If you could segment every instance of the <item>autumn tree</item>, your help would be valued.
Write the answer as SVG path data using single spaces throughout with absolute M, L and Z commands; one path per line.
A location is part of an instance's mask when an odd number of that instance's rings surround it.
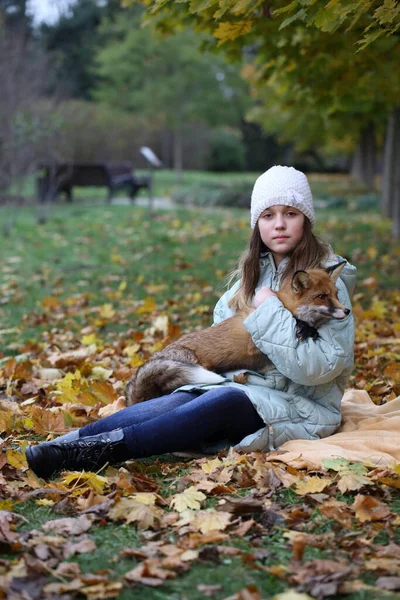
M 169 31 L 183 24 L 195 24 L 197 29 L 211 33 L 226 50 L 233 59 L 238 58 L 244 50 L 253 57 L 256 70 L 255 79 L 259 88 L 266 87 L 270 77 L 274 77 L 277 88 L 283 90 L 286 103 L 299 110 L 306 104 L 305 115 L 310 96 L 317 112 L 321 114 L 320 122 L 333 117 L 342 123 L 342 129 L 348 134 L 349 130 L 346 124 L 358 129 L 361 165 L 369 164 L 374 142 L 373 128 L 390 115 L 386 141 L 383 193 L 383 211 L 396 216 L 396 208 L 400 203 L 400 187 L 396 183 L 395 170 L 400 158 L 396 135 L 400 80 L 398 31 L 400 26 L 400 7 L 391 0 L 373 3 L 366 0 L 329 2 L 321 0 L 311 3 L 300 0 L 267 3 L 262 1 L 246 0 L 235 2 L 185 0 L 179 3 L 166 0 L 146 0 L 147 19 L 153 21 L 162 31 Z M 393 235 L 400 236 L 400 223 L 394 218 Z
M 174 136 L 174 168 L 180 171 L 183 163 L 182 146 L 183 129 L 189 124 L 199 122 L 214 126 L 222 125 L 237 126 L 249 102 L 246 83 L 240 77 L 238 68 L 219 56 L 211 56 L 199 46 L 207 40 L 205 35 L 197 35 L 190 29 L 185 29 L 163 39 L 153 35 L 150 28 L 141 28 L 139 18 L 133 17 L 133 25 L 123 14 L 113 21 L 107 20 L 103 25 L 102 46 L 97 55 L 97 74 L 99 81 L 93 93 L 94 99 L 132 114 L 139 115 L 170 129 Z

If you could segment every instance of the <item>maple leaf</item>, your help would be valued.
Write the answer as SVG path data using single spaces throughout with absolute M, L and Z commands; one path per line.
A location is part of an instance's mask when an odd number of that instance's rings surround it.
M 219 24 L 216 30 L 214 30 L 213 35 L 219 40 L 218 45 L 219 46 L 229 40 L 234 40 L 243 35 L 247 34 L 251 29 L 253 25 L 253 21 L 247 20 L 249 21 L 223 22 Z
M 25 454 L 20 451 L 20 450 L 8 448 L 6 452 L 7 459 L 7 463 L 16 469 L 20 469 L 28 467 L 26 460 Z
M 219 458 L 215 458 L 211 460 L 208 460 L 200 466 L 205 473 L 210 474 L 214 472 L 217 468 L 223 466 L 224 463 Z
M 113 308 L 111 304 L 108 303 L 101 306 L 99 311 L 99 315 L 101 319 L 109 320 L 113 318 L 115 316 L 116 312 Z
M 343 493 L 353 490 L 357 490 L 366 485 L 372 485 L 372 481 L 366 476 L 368 472 L 367 468 L 361 463 L 351 463 L 347 460 L 343 458 L 339 458 L 337 459 L 323 459 L 322 463 L 325 468 L 337 471 L 340 477 L 338 484 L 338 489 Z
M 68 472 L 60 481 L 60 483 L 68 487 L 72 486 L 72 488 L 78 488 L 78 493 L 81 494 L 83 493 L 82 488 L 88 489 L 92 489 L 94 493 L 98 494 L 102 494 L 104 492 L 104 488 L 108 486 L 108 482 L 107 478 L 91 472 Z
M 192 509 L 196 510 L 200 508 L 201 502 L 207 497 L 194 486 L 191 486 L 181 493 L 174 496 L 171 502 L 171 506 L 172 506 L 180 513 L 188 509 Z
M 152 492 L 140 492 L 136 493 L 134 493 L 131 497 L 135 500 L 149 506 L 155 506 L 156 502 L 159 497 L 158 495 Z
M 216 511 L 212 509 L 206 509 L 208 510 L 197 511 L 194 518 L 191 522 L 191 526 L 197 529 L 203 533 L 207 533 L 213 531 L 221 531 L 225 529 L 229 524 L 232 516 L 230 512 Z
M 109 511 L 108 516 L 113 520 L 123 520 L 129 523 L 136 522 L 140 528 L 146 529 L 154 527 L 156 521 L 161 517 L 161 512 L 158 508 L 133 499 L 128 497 L 129 498 L 121 498 Z
M 304 495 L 312 493 L 317 493 L 322 491 L 332 483 L 332 480 L 327 478 L 321 478 L 316 476 L 306 478 L 302 481 L 299 481 L 296 485 L 294 489 L 295 492 L 300 495 Z

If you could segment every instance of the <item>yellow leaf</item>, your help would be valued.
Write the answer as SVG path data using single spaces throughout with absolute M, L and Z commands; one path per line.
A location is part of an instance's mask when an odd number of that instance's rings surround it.
M 149 506 L 154 506 L 156 502 L 158 496 L 154 493 L 148 492 L 139 492 L 141 493 L 136 493 L 131 496 L 129 496 L 138 502 L 140 502 Z
M 206 499 L 206 496 L 202 492 L 198 491 L 195 486 L 191 486 L 181 493 L 174 496 L 171 502 L 171 506 L 172 506 L 180 513 L 188 509 L 192 509 L 197 510 L 199 509 L 202 501 Z
M 63 402 L 75 402 L 79 393 L 80 393 L 82 384 L 84 381 L 80 372 L 78 370 L 73 373 L 67 373 L 64 378 L 56 383 L 56 389 L 61 393 L 57 400 Z
M 23 453 L 18 450 L 14 449 L 7 449 L 6 455 L 7 459 L 7 463 L 11 466 L 17 469 L 27 468 L 28 467 L 25 456 Z
M 100 307 L 99 316 L 103 319 L 107 319 L 105 320 L 112 319 L 115 315 L 116 313 L 111 304 L 105 304 Z
M 72 471 L 67 474 L 61 479 L 61 483 L 67 487 L 71 486 L 73 488 L 79 488 L 80 492 L 78 493 L 83 493 L 82 489 L 83 485 L 86 489 L 91 488 L 96 494 L 100 494 L 104 492 L 104 488 L 108 486 L 108 482 L 107 478 L 91 472 Z
M 339 490 L 343 493 L 352 490 L 357 490 L 366 485 L 371 485 L 372 481 L 367 477 L 365 475 L 348 471 L 350 472 L 344 472 L 339 481 L 337 486 Z
M 369 246 L 367 249 L 367 256 L 372 260 L 373 260 L 377 257 L 378 253 L 378 251 L 376 247 L 374 246 Z
M 230 522 L 232 514 L 222 511 L 216 511 L 212 509 L 207 510 L 202 510 L 197 512 L 194 519 L 192 520 L 191 525 L 197 528 L 203 533 L 216 530 L 220 531 L 226 529 Z
M 145 528 L 154 527 L 155 521 L 160 518 L 161 512 L 157 507 L 148 505 L 130 498 L 121 498 L 119 502 L 111 508 L 108 514 L 109 517 L 114 520 L 123 520 L 129 523 L 136 522 L 140 528 Z
M 111 253 L 111 255 L 110 257 L 112 262 L 114 263 L 123 264 L 124 262 L 124 260 L 122 256 L 117 253 Z
M 311 493 L 318 493 L 324 490 L 328 486 L 332 483 L 332 480 L 328 478 L 321 478 L 316 476 L 314 477 L 310 477 L 307 479 L 296 484 L 294 491 L 300 495 L 305 495 Z
M 219 467 L 223 466 L 223 462 L 218 458 L 214 458 L 216 459 L 209 460 L 205 463 L 200 466 L 205 473 L 210 474 Z
M 106 369 L 100 366 L 96 366 L 92 368 L 91 375 L 94 379 L 107 380 L 112 375 L 113 371 L 112 369 Z
M 36 500 L 36 504 L 42 506 L 53 506 L 55 503 L 55 501 L 50 499 L 42 498 L 43 499 Z
M 127 286 L 127 281 L 125 280 L 123 280 L 118 287 L 118 290 L 121 292 L 125 291 L 125 290 Z
M 93 334 L 84 335 L 82 338 L 81 342 L 84 346 L 85 345 L 97 344 L 97 338 L 96 334 L 93 333 Z
M 213 33 L 214 37 L 220 40 L 218 43 L 218 47 L 229 40 L 234 40 L 239 37 L 248 33 L 251 29 L 253 25 L 253 21 L 238 21 L 233 23 L 231 22 L 225 22 L 219 23 L 218 27 Z
M 155 301 L 153 297 L 146 297 L 142 305 L 136 309 L 135 313 L 140 315 L 141 314 L 146 314 L 151 313 L 156 309 L 156 305 Z
M 135 343 L 124 348 L 123 353 L 125 355 L 129 357 L 131 357 L 135 355 L 140 349 L 140 345 L 136 343 Z
M 139 367 L 144 364 L 144 360 L 141 356 L 137 355 L 135 355 L 131 360 L 129 363 L 130 366 L 135 367 Z

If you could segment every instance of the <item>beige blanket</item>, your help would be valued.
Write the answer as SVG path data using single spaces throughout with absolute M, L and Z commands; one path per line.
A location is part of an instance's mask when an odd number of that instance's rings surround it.
M 342 402 L 342 425 L 334 435 L 324 439 L 311 441 L 297 440 L 287 442 L 280 447 L 278 451 L 268 455 L 268 460 L 278 460 L 292 465 L 297 468 L 320 466 L 323 458 L 342 457 L 354 462 L 358 461 L 373 466 L 393 465 L 400 462 L 400 396 L 384 405 L 378 406 L 372 402 L 367 392 L 356 390 L 350 390 L 345 393 Z

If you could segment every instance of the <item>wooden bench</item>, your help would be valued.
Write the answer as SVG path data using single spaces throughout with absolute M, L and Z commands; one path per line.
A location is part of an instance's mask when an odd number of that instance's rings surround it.
M 129 196 L 133 201 L 140 189 L 147 188 L 151 194 L 152 177 L 148 176 L 138 177 L 133 173 L 133 165 L 129 162 L 121 163 L 64 163 L 39 165 L 40 173 L 37 179 L 37 192 L 40 203 L 55 201 L 60 193 L 65 193 L 69 202 L 73 201 L 73 187 L 108 187 L 107 201 L 111 202 L 114 192 L 119 189 L 126 189 Z

